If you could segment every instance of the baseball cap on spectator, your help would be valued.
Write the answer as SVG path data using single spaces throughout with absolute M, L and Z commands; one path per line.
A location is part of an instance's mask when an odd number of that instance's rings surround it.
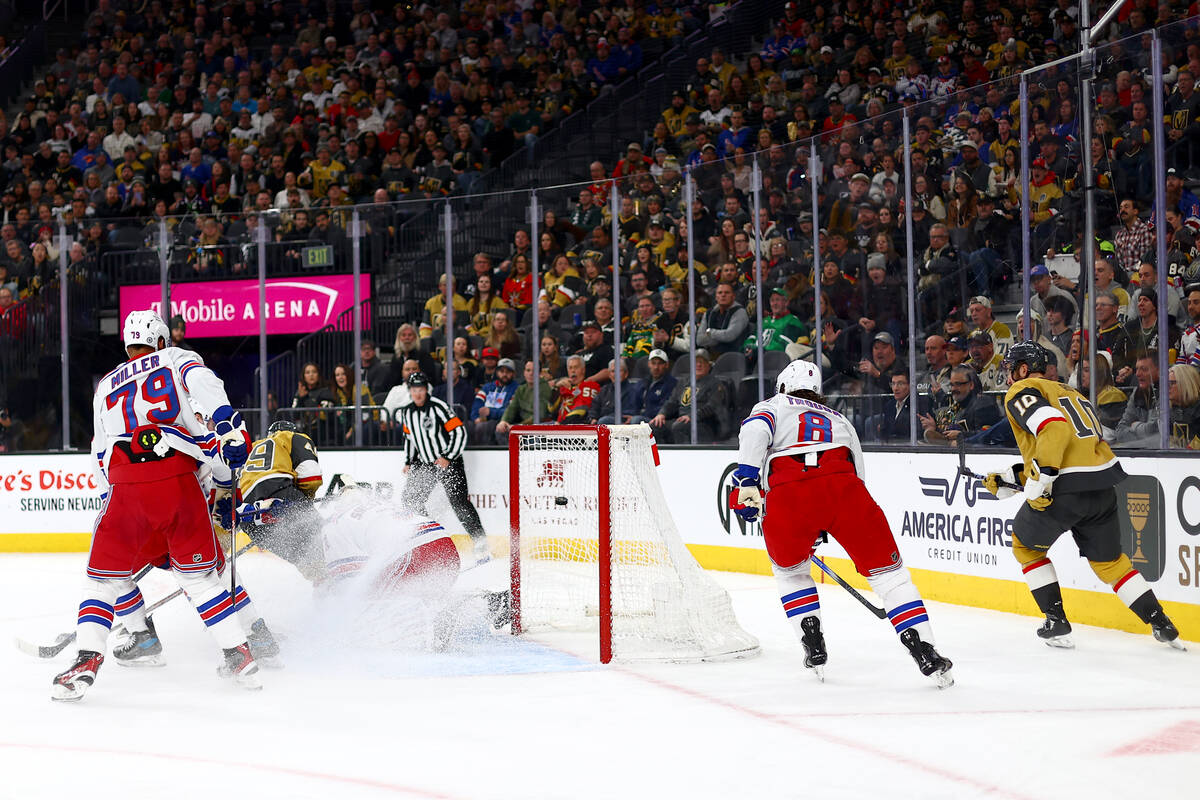
M 702 359 L 711 364 L 712 359 L 710 354 L 707 349 L 699 348 L 695 352 L 695 358 L 698 360 Z
M 938 57 L 937 62 L 939 65 L 951 63 L 949 57 L 945 55 L 941 55 L 943 56 Z
M 657 359 L 665 362 L 669 362 L 669 359 L 666 353 L 661 349 L 653 349 L 648 356 L 648 360 L 652 361 Z
M 969 337 L 968 342 L 969 345 L 976 345 L 993 344 L 993 341 L 991 337 L 988 333 L 980 331 L 975 333 Z
M 506 368 L 514 372 L 516 371 L 515 362 L 509 358 L 503 358 L 498 361 L 496 367 L 497 369 Z
M 968 344 L 966 339 L 961 336 L 956 336 L 949 339 L 947 343 L 947 347 L 951 347 L 963 351 L 968 351 Z
M 636 142 L 630 142 L 627 148 L 627 151 L 634 150 L 641 152 L 642 148 L 640 144 Z
M 868 271 L 874 269 L 886 269 L 886 258 L 884 254 L 876 252 L 877 253 L 872 253 L 867 257 L 866 268 Z
M 1046 169 L 1047 165 L 1044 159 L 1040 157 L 1034 159 L 1031 163 L 1031 168 L 1039 168 Z
M 1031 268 L 1030 273 L 1031 277 L 1046 276 L 1050 275 L 1049 270 L 1044 264 L 1036 264 Z
M 853 174 L 849 182 L 861 181 L 869 183 L 871 179 L 865 174 L 860 172 Z
M 820 52 L 821 54 L 830 53 L 832 54 L 834 52 L 832 47 L 828 45 L 821 46 Z
M 700 124 L 701 120 L 699 113 L 690 113 L 687 117 L 685 121 L 688 124 Z
M 970 297 L 969 304 L 980 304 L 987 308 L 991 308 L 993 304 L 990 298 L 980 295 L 978 296 Z
M 1156 289 L 1152 286 L 1140 287 L 1138 291 L 1139 300 L 1143 297 L 1147 298 L 1157 309 L 1158 305 L 1158 297 Z
M 494 347 L 484 347 L 481 353 L 481 359 L 499 359 L 500 357 L 499 351 Z
M 841 99 L 838 95 L 834 95 L 828 99 L 829 105 L 845 105 Z
M 581 326 L 581 330 L 592 328 L 598 330 L 602 330 L 602 326 L 595 320 L 588 320 L 583 322 Z
M 892 335 L 887 332 L 880 332 L 875 334 L 872 342 L 881 342 L 894 347 L 895 345 L 895 341 Z
M 788 293 L 786 289 L 782 287 L 776 287 L 771 290 L 771 294 L 787 297 Z

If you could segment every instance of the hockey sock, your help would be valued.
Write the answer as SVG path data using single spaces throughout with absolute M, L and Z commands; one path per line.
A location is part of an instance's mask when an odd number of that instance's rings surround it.
M 1143 577 L 1133 566 L 1127 555 L 1122 554 L 1118 558 L 1108 562 L 1088 561 L 1097 576 L 1111 587 L 1120 599 L 1144 622 L 1149 624 L 1151 615 L 1161 610 L 1161 605 Z
M 816 585 L 811 574 L 811 560 L 807 559 L 793 567 L 785 568 L 772 564 L 784 611 L 799 641 L 803 639 L 802 621 L 808 617 L 820 618 L 820 608 Z
M 136 633 L 148 630 L 148 626 L 146 620 L 144 599 L 137 584 L 131 581 L 121 581 L 118 590 L 120 594 L 115 601 L 114 610 L 125 629 L 131 633 Z
M 906 567 L 900 566 L 883 573 L 866 578 L 872 589 L 881 599 L 897 635 L 911 628 L 916 630 L 922 641 L 934 644 L 932 629 L 921 596 L 913 583 Z
M 79 607 L 77 621 L 77 641 L 78 649 L 101 653 L 106 652 L 106 642 L 113 623 L 115 614 L 114 607 L 118 597 L 120 583 L 116 581 L 88 578 L 85 582 L 82 602 Z
M 233 590 L 233 594 L 235 601 L 235 610 L 240 624 L 246 632 L 250 631 L 255 621 L 259 620 L 260 616 L 256 610 L 250 597 L 243 587 L 240 582 Z M 222 586 L 225 587 L 229 585 L 229 572 L 227 563 L 222 569 L 219 575 Z
M 184 573 L 176 572 L 180 585 L 199 614 L 202 620 L 222 649 L 234 648 L 246 642 L 247 635 L 235 613 L 234 602 L 229 591 L 222 582 L 214 569 L 199 573 Z
M 1062 605 L 1061 588 L 1053 565 L 1046 554 L 1025 546 L 1014 536 L 1012 545 L 1014 555 L 1020 564 L 1025 578 L 1031 590 L 1032 595 L 1038 607 L 1045 615 L 1057 604 Z

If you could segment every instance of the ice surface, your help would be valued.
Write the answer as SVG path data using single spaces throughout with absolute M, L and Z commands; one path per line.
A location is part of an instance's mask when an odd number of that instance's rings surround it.
M 1076 651 L 1051 650 L 1035 638 L 1032 618 L 930 603 L 939 648 L 955 662 L 956 687 L 940 692 L 921 677 L 890 631 L 833 584 L 820 587 L 830 657 L 823 686 L 801 668 L 799 651 L 769 578 L 719 573 L 744 627 L 763 641 L 759 659 L 721 664 L 599 666 L 592 637 L 574 633 L 519 640 L 467 623 L 451 652 L 436 655 L 405 644 L 397 631 L 348 619 L 317 602 L 291 567 L 265 554 L 242 557 L 237 564 L 245 584 L 272 626 L 285 635 L 286 670 L 264 673 L 265 690 L 248 694 L 218 681 L 216 648 L 185 601 L 174 601 L 155 615 L 169 665 L 159 670 L 130 670 L 108 661 L 82 704 L 51 703 L 48 686 L 72 650 L 51 661 L 32 660 L 9 645 L 15 635 L 44 641 L 71 627 L 83 576 L 83 555 L 0 555 L 0 798 L 200 798 L 697 798 L 1110 798 L 1193 798 L 1200 795 L 1200 652 L 1176 653 L 1144 636 L 1076 626 Z M 506 565 L 498 562 L 463 576 L 467 584 L 503 586 Z M 172 587 L 170 576 L 156 573 L 143 588 L 150 603 Z

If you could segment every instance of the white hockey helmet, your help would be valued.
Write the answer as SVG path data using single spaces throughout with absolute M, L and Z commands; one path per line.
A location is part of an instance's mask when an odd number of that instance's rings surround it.
M 137 345 L 144 346 L 157 350 L 160 337 L 169 344 L 171 340 L 171 332 L 159 315 L 149 310 L 138 310 L 130 313 L 125 320 L 123 330 L 123 342 L 126 347 Z
M 802 360 L 794 360 L 787 365 L 777 378 L 777 392 L 787 394 L 802 390 L 809 390 L 819 394 L 822 388 L 822 377 L 820 367 L 813 362 Z

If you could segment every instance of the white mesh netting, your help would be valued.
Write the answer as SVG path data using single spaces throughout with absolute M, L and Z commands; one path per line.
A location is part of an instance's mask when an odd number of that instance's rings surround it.
M 615 659 L 684 661 L 742 657 L 758 653 L 759 642 L 738 625 L 728 594 L 700 567 L 679 536 L 655 471 L 648 426 L 610 426 L 610 472 L 612 651 Z M 600 606 L 599 576 L 600 526 L 598 435 L 548 429 L 514 436 L 510 446 L 518 447 L 519 501 L 520 583 L 522 628 L 529 630 L 544 628 L 584 630 L 598 627 Z

